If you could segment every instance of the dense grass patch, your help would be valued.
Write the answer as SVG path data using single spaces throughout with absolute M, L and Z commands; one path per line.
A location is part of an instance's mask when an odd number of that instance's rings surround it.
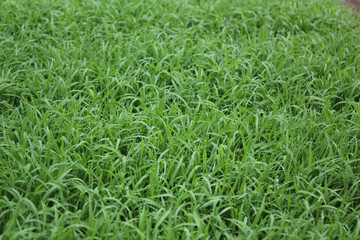
M 360 23 L 337 1 L 328 0 L 198 1 L 93 0 L 87 1 L 9 0 L 0 2 L 0 239 L 222 239 L 231 238 L 248 239 L 328 239 L 357 239 L 360 229 L 360 105 Z

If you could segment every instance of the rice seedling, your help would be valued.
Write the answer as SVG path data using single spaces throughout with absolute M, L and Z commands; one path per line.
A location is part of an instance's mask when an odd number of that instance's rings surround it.
M 132 1 L 118 0 L 61 1 L 39 0 L 3 0 L 0 6 L 0 239 L 358 239 L 360 228 L 360 105 L 360 25 L 354 14 L 338 1 L 326 0 L 243 0 L 179 0 Z

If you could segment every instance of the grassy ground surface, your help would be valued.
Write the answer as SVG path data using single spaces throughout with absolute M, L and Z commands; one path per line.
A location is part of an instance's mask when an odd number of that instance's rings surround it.
M 360 22 L 337 1 L 328 0 L 190 1 L 101 0 L 97 1 L 1 0 L 0 7 L 0 239 L 233 239 L 358 239 L 360 228 L 360 79 Z

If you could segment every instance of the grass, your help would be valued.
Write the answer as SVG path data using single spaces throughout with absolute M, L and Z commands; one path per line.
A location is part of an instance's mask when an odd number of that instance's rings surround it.
M 0 8 L 0 239 L 358 239 L 360 228 L 360 53 L 360 24 L 353 14 L 336 0 L 260 0 L 256 1 L 206 0 L 157 1 L 93 0 L 87 1 L 1 0 Z

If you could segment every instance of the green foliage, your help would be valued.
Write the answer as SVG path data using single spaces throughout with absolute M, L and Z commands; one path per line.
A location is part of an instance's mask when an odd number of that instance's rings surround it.
M 311 0 L 261 0 L 257 1 L 205 0 L 154 1 L 96 0 L 81 1 L 65 0 L 1 0 L 0 8 L 0 239 L 358 239 L 360 229 L 360 75 L 360 24 L 349 11 L 337 1 Z

